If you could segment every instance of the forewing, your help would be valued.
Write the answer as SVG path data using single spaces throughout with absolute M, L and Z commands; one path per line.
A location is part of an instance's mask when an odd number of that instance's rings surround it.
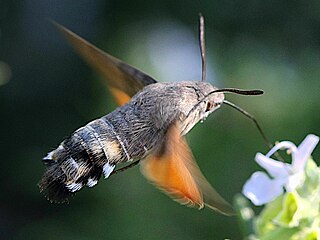
M 180 132 L 176 126 L 171 126 L 168 131 L 165 142 L 159 152 L 148 157 L 141 162 L 142 172 L 146 177 L 149 180 L 175 200 L 183 204 L 190 206 L 196 206 L 201 209 L 204 205 L 204 204 L 215 210 L 228 215 L 232 214 L 232 208 L 211 186 L 204 177 L 196 163 L 188 146 L 184 137 L 180 136 Z
M 68 29 L 57 23 L 53 22 L 57 27 L 65 36 L 76 50 L 83 58 L 87 63 L 102 74 L 105 79 L 105 82 L 110 89 L 116 100 L 119 105 L 122 105 L 129 101 L 133 95 L 134 95 L 139 91 L 146 86 L 150 84 L 156 83 L 156 80 L 146 74 L 114 57 L 103 51 L 82 38 Z

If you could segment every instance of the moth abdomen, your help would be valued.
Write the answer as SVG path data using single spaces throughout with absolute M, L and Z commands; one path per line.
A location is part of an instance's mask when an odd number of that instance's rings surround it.
M 121 147 L 114 133 L 106 122 L 101 119 L 97 119 L 78 129 L 68 138 L 61 143 L 58 148 L 48 154 L 43 160 L 44 164 L 46 165 L 47 169 L 39 184 L 40 189 L 47 197 L 51 202 L 64 202 L 78 190 L 85 186 L 91 187 L 95 186 L 103 173 L 106 179 L 111 174 L 116 164 L 123 156 Z

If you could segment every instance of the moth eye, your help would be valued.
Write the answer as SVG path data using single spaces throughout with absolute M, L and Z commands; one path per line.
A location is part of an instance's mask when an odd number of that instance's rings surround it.
M 208 101 L 206 104 L 206 108 L 205 112 L 209 111 L 213 108 L 214 104 L 212 102 Z

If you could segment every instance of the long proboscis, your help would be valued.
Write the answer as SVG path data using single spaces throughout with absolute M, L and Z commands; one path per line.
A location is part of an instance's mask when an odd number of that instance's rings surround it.
M 273 146 L 268 139 L 264 133 L 261 127 L 253 115 L 252 115 L 243 109 L 236 105 L 231 102 L 224 100 L 223 102 L 228 105 L 237 110 L 253 121 L 256 126 L 258 130 L 265 142 L 269 149 L 270 147 L 270 150 Z
M 226 100 L 223 100 L 224 103 L 232 107 L 240 112 L 253 121 L 262 137 L 269 149 L 270 147 L 270 150 L 273 146 L 268 139 L 264 133 L 261 127 L 257 121 L 254 116 L 253 116 L 249 113 L 243 109 L 236 105 Z M 223 89 L 218 89 L 210 92 L 206 95 L 208 96 L 211 94 L 219 92 L 224 92 L 224 93 L 228 92 L 243 95 L 259 95 L 263 94 L 263 91 L 261 90 L 256 89 L 252 90 L 246 90 L 231 88 L 225 88 Z
M 205 101 L 206 98 L 212 94 L 221 92 L 226 93 L 233 93 L 243 95 L 260 95 L 264 93 L 262 90 L 256 89 L 251 90 L 247 90 L 232 88 L 223 88 L 221 89 L 217 89 L 213 91 L 210 92 L 201 99 L 192 109 L 189 113 L 188 116 L 201 102 Z M 271 149 L 273 146 L 266 136 L 258 122 L 255 118 L 255 117 L 243 109 L 236 105 L 226 100 L 223 100 L 224 103 L 232 107 L 240 112 L 253 121 L 262 137 L 268 148 Z M 282 157 L 278 154 L 276 154 L 276 156 L 279 160 L 283 161 Z
M 223 102 L 227 105 L 232 107 L 233 108 L 237 110 L 253 121 L 262 137 L 268 148 L 271 149 L 273 148 L 273 145 L 266 136 L 258 122 L 253 115 L 252 115 L 243 109 L 236 105 L 231 102 L 224 100 Z M 281 156 L 281 155 L 276 152 L 274 154 L 278 160 L 284 162 L 284 160 Z

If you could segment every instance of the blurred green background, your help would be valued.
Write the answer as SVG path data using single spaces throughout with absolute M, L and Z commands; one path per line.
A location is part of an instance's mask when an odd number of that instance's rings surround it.
M 80 59 L 48 20 L 53 19 L 66 26 L 113 55 L 141 69 L 160 81 L 196 80 L 201 78 L 201 68 L 198 46 L 198 13 L 202 12 L 206 20 L 206 39 L 208 59 L 208 80 L 218 87 L 256 88 L 265 90 L 265 95 L 257 97 L 226 95 L 228 99 L 254 114 L 272 141 L 289 140 L 299 144 L 308 133 L 319 134 L 320 110 L 319 106 L 320 76 L 320 1 L 258 0 L 238 1 L 234 0 L 176 1 L 81 0 L 75 1 L 65 0 L 53 1 L 28 0 L 22 1 L 0 0 L 0 7 L 0 170 L 0 239 L 214 239 L 241 239 L 236 218 L 223 216 L 206 209 L 200 211 L 184 207 L 172 201 L 146 181 L 137 167 L 100 182 L 95 188 L 82 190 L 67 205 L 51 204 L 40 194 L 36 185 L 43 172 L 41 158 L 57 146 L 67 136 L 86 122 L 112 111 L 115 105 L 98 76 Z M 231 203 L 235 194 L 241 192 L 242 187 L 253 171 L 260 169 L 254 161 L 255 153 L 259 151 L 265 153 L 267 149 L 253 124 L 242 115 L 224 105 L 220 110 L 211 115 L 204 124 L 198 124 L 188 135 L 188 140 L 199 165 L 208 180 Z M 319 146 L 313 154 L 316 159 L 320 158 Z

